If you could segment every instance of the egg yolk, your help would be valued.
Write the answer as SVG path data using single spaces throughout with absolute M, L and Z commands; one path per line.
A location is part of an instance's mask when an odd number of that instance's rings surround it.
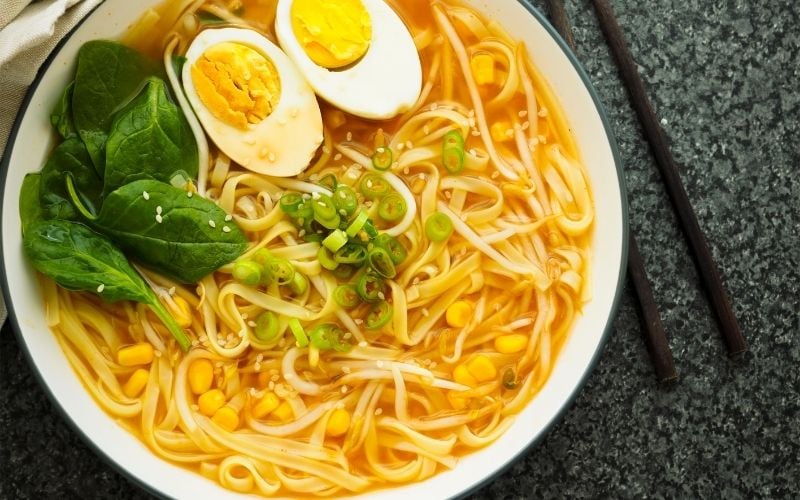
M 191 74 L 198 96 L 206 107 L 217 119 L 243 130 L 247 130 L 248 124 L 257 124 L 271 114 L 279 100 L 281 87 L 279 75 L 272 61 L 252 48 L 234 42 L 223 42 L 208 48 L 191 67 Z
M 310 59 L 320 66 L 331 69 L 347 66 L 360 59 L 368 49 L 372 34 L 371 19 L 361 0 L 294 0 L 291 9 L 291 17 L 294 34 Z

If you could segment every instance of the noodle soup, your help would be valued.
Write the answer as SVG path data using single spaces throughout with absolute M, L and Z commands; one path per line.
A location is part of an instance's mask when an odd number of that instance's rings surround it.
M 140 53 L 168 64 L 127 93 L 162 98 L 175 126 L 166 145 L 184 144 L 198 170 L 165 179 L 125 177 L 120 186 L 107 186 L 115 164 L 109 152 L 127 109 L 135 116 L 138 96 L 116 111 L 105 146 L 104 183 L 94 207 L 75 174 L 65 199 L 77 212 L 68 218 L 73 242 L 89 228 L 121 248 L 134 264 L 125 283 L 141 278 L 148 291 L 111 297 L 113 280 L 79 286 L 60 269 L 40 268 L 49 324 L 73 368 L 99 405 L 159 456 L 208 477 L 230 490 L 267 495 L 341 495 L 425 479 L 456 466 L 460 457 L 490 444 L 509 428 L 517 414 L 543 386 L 582 306 L 588 301 L 594 205 L 580 155 L 557 100 L 522 45 L 476 11 L 452 2 L 391 2 L 390 7 L 403 21 L 419 62 L 420 84 L 411 103 L 398 105 L 392 116 L 375 119 L 369 107 L 393 99 L 392 88 L 372 99 L 329 95 L 319 105 L 320 142 L 308 128 L 291 134 L 308 136 L 310 155 L 298 175 L 277 176 L 269 164 L 291 155 L 276 144 L 262 147 L 264 168 L 232 158 L 253 145 L 246 132 L 276 116 L 298 86 L 308 85 L 319 95 L 326 85 L 305 75 L 293 86 L 293 73 L 241 29 L 277 44 L 280 6 L 271 1 L 170 3 L 145 14 L 122 41 Z M 207 59 L 214 68 L 236 67 L 240 60 L 208 51 L 224 42 L 253 48 L 263 73 L 277 72 L 279 98 L 265 107 L 259 99 L 271 91 L 266 83 L 242 109 L 248 124 L 225 137 L 218 136 L 232 114 L 209 103 L 227 91 L 220 80 L 193 72 Z M 151 206 L 145 235 L 172 221 L 170 206 L 204 213 L 202 223 L 216 232 L 196 242 L 197 227 L 186 237 L 210 250 L 188 254 L 196 268 L 136 245 L 135 220 L 121 227 L 124 211 L 103 213 L 118 197 L 130 206 Z M 63 144 L 86 148 L 85 165 L 95 160 L 80 126 L 77 135 L 65 130 Z M 188 57 L 201 34 L 214 32 L 233 36 L 211 42 L 199 58 Z M 306 116 L 311 128 L 317 123 L 313 105 L 288 112 L 286 120 Z M 80 60 L 69 114 L 78 122 Z M 68 222 L 60 222 L 25 232 L 52 236 Z M 372 47 L 379 47 L 379 11 L 372 11 Z M 327 74 L 341 74 L 368 60 L 368 53 Z M 291 154 L 307 146 L 303 141 L 290 144 Z M 216 269 L 191 279 L 206 264 Z

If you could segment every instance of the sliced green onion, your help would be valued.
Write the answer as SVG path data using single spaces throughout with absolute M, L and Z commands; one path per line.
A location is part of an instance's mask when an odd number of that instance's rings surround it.
M 464 149 L 465 143 L 463 136 L 459 130 L 452 130 L 448 132 L 443 136 L 442 145 L 443 149 L 452 148 L 457 148 Z
M 333 194 L 334 203 L 340 215 L 347 217 L 351 216 L 357 209 L 359 205 L 357 195 L 353 189 L 346 185 L 339 185 Z
M 260 284 L 267 286 L 273 282 L 275 278 L 272 273 L 272 270 L 269 264 L 274 257 L 272 255 L 267 249 L 262 248 L 256 251 L 252 256 L 252 260 L 260 266 L 261 275 L 260 276 Z
M 274 257 L 268 261 L 266 268 L 268 269 L 271 276 L 279 285 L 286 285 L 292 282 L 295 272 L 293 265 L 285 258 L 280 258 Z
M 322 267 L 328 270 L 333 270 L 337 268 L 339 264 L 334 258 L 330 251 L 325 246 L 321 246 L 317 253 L 317 257 Z
M 363 175 L 359 184 L 359 188 L 361 192 L 366 198 L 371 199 L 379 198 L 389 193 L 392 189 L 388 182 L 380 175 L 372 173 L 367 173 Z
M 332 252 L 335 252 L 344 246 L 347 242 L 348 238 L 346 233 L 340 229 L 335 229 L 323 240 L 322 244 L 328 249 Z
M 370 250 L 367 256 L 369 264 L 376 273 L 382 277 L 390 279 L 396 276 L 396 269 L 388 252 L 384 249 L 380 247 L 375 247 Z
M 234 264 L 232 273 L 235 280 L 247 286 L 256 286 L 261 282 L 262 274 L 262 267 L 257 262 L 250 260 L 240 260 Z
M 331 191 L 333 191 L 337 188 L 338 182 L 337 177 L 333 174 L 327 174 L 318 181 L 318 185 L 326 188 Z
M 384 286 L 383 279 L 378 276 L 368 273 L 363 273 L 356 283 L 356 290 L 359 296 L 363 301 L 373 303 L 382 300 L 382 296 L 384 293 Z
M 461 148 L 453 147 L 451 148 L 445 148 L 442 153 L 442 164 L 447 171 L 451 174 L 458 174 L 464 169 L 465 157 L 464 150 Z
M 265 311 L 256 318 L 256 323 L 253 332 L 257 339 L 263 342 L 272 342 L 278 337 L 279 331 L 279 322 L 277 314 L 271 311 Z
M 332 274 L 339 280 L 343 281 L 348 280 L 352 277 L 355 272 L 355 268 L 351 265 L 345 264 L 341 264 L 335 268 L 337 269 L 332 270 Z
M 384 249 L 388 252 L 391 259 L 394 264 L 397 265 L 401 264 L 407 257 L 407 251 L 397 238 L 385 233 L 381 233 L 374 241 L 375 245 Z
M 309 285 L 308 280 L 303 274 L 299 272 L 295 272 L 293 276 L 292 281 L 288 283 L 288 287 L 294 295 L 301 295 L 305 293 L 308 289 Z
M 365 262 L 367 258 L 367 251 L 365 246 L 350 242 L 338 250 L 337 250 L 334 257 L 337 262 L 343 264 L 350 264 L 359 266 Z
M 372 305 L 366 317 L 365 324 L 366 329 L 371 330 L 376 330 L 386 325 L 391 320 L 393 313 L 393 306 L 384 300 L 382 300 Z
M 293 217 L 297 215 L 298 209 L 299 206 L 304 204 L 304 200 L 301 194 L 296 192 L 286 192 L 280 199 L 280 206 L 284 213 Z
M 297 346 L 301 348 L 306 347 L 309 342 L 308 338 L 302 326 L 297 318 L 291 318 L 288 323 L 288 325 L 292 333 L 295 338 Z
M 425 223 L 425 231 L 428 239 L 434 242 L 442 242 L 448 240 L 452 234 L 453 230 L 453 226 L 452 222 L 448 216 L 440 212 L 435 212 L 429 216 Z
M 393 160 L 393 155 L 392 150 L 388 147 L 385 146 L 376 148 L 375 152 L 372 157 L 372 164 L 375 169 L 382 171 L 388 170 L 392 166 Z
M 407 206 L 403 197 L 396 193 L 391 193 L 381 199 L 378 206 L 378 215 L 384 220 L 388 222 L 394 222 L 399 220 L 406 214 Z
M 365 224 L 369 219 L 369 217 L 366 211 L 362 210 L 351 223 L 346 230 L 346 234 L 350 237 L 354 237 L 361 231 Z
M 334 291 L 333 297 L 335 302 L 341 307 L 346 309 L 350 309 L 356 306 L 361 302 L 355 286 L 351 284 L 344 284 L 338 286 Z

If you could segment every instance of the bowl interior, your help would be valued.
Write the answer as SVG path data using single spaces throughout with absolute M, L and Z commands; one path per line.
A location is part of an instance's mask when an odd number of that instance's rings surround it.
M 594 364 L 612 322 L 622 286 L 627 236 L 626 204 L 616 148 L 603 110 L 586 76 L 539 13 L 514 0 L 467 1 L 501 24 L 514 38 L 524 41 L 532 58 L 555 89 L 573 129 L 591 180 L 596 210 L 595 233 L 591 273 L 592 299 L 579 317 L 544 388 L 518 416 L 513 426 L 494 444 L 461 460 L 454 470 L 441 473 L 424 482 L 370 493 L 371 498 L 406 498 L 417 493 L 424 498 L 457 496 L 492 476 L 539 438 L 567 407 Z M 142 443 L 122 429 L 96 405 L 73 372 L 44 321 L 44 310 L 34 275 L 23 256 L 18 211 L 19 190 L 25 173 L 39 170 L 55 142 L 48 115 L 73 73 L 75 57 L 80 46 L 90 39 L 118 37 L 146 9 L 162 0 L 106 0 L 80 25 L 45 64 L 22 109 L 2 163 L 2 244 L 3 286 L 12 320 L 16 323 L 20 339 L 43 385 L 77 430 L 99 452 L 145 487 L 172 497 L 237 496 L 205 478 L 156 458 Z

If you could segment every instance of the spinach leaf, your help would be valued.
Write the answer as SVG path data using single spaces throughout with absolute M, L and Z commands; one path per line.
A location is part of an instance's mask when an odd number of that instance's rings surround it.
M 178 78 L 182 75 L 182 71 L 183 67 L 187 61 L 187 59 L 185 56 L 177 55 L 172 55 L 171 59 L 171 63 L 174 71 Z
M 182 112 L 170 99 L 165 82 L 159 78 L 151 77 L 140 94 L 117 114 L 112 124 L 106 145 L 106 164 L 104 176 L 104 193 L 108 193 L 121 186 L 134 180 L 150 178 L 167 182 L 179 172 L 186 179 L 196 178 L 198 170 L 198 151 L 194 136 L 188 123 Z
M 227 214 L 211 201 L 199 196 L 189 196 L 187 192 L 162 182 L 153 180 L 138 180 L 120 187 L 107 196 L 97 217 L 90 217 L 90 224 L 115 242 L 132 257 L 157 270 L 182 282 L 193 283 L 241 255 L 247 249 L 247 238 L 233 221 L 226 221 Z
M 165 324 L 183 349 L 187 350 L 190 342 L 185 333 L 177 324 L 151 289 L 129 263 L 124 254 L 107 239 L 79 223 L 60 220 L 34 222 L 28 229 L 23 240 L 24 251 L 35 269 L 51 278 L 64 288 L 75 291 L 90 291 L 110 302 L 130 300 L 147 304 Z
M 44 219 L 44 216 L 40 202 L 40 190 L 41 176 L 38 172 L 26 175 L 23 181 L 20 194 L 19 205 L 22 232 L 24 237 L 28 230 L 28 227 L 35 223 Z
M 72 115 L 72 100 L 74 85 L 74 80 L 66 87 L 51 114 L 50 119 L 52 125 L 64 139 L 77 135 L 73 122 Z
M 82 203 L 94 214 L 99 208 L 102 190 L 102 181 L 98 176 L 92 165 L 91 160 L 84 144 L 76 137 L 71 137 L 64 141 L 54 150 L 41 172 L 40 199 L 45 218 L 77 220 L 79 215 L 72 203 L 66 189 L 66 177 L 71 175 L 74 185 L 80 194 Z
M 105 144 L 114 114 L 126 104 L 138 93 L 147 77 L 158 73 L 158 66 L 156 62 L 117 42 L 101 40 L 86 42 L 79 51 L 72 101 L 72 114 L 74 126 L 86 146 L 93 163 L 98 173 L 103 174 L 105 162 Z

